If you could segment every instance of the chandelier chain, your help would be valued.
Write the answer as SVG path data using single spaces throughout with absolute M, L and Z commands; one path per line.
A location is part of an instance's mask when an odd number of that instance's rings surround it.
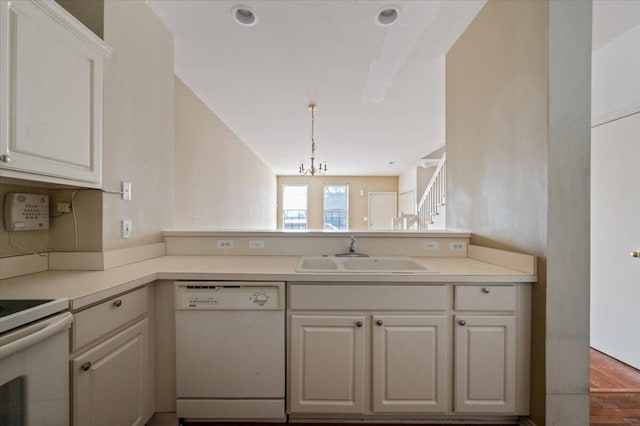
M 315 176 L 316 175 L 326 174 L 327 170 L 326 162 L 324 163 L 319 163 L 316 167 L 315 158 L 315 114 L 314 114 L 316 107 L 315 103 L 308 106 L 311 111 L 311 148 L 310 167 L 305 169 L 304 164 L 305 163 L 301 163 L 299 167 L 299 174 L 304 176 L 307 175 Z

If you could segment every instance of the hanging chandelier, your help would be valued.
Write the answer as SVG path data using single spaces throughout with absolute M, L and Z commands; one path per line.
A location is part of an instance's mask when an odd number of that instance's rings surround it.
M 309 168 L 305 168 L 303 162 L 300 163 L 299 170 L 299 175 L 310 175 L 312 176 L 326 174 L 327 170 L 326 162 L 320 162 L 316 168 L 315 161 L 315 150 L 314 127 L 314 113 L 316 109 L 316 105 L 311 103 L 308 107 L 311 112 L 311 154 L 310 161 L 311 163 Z

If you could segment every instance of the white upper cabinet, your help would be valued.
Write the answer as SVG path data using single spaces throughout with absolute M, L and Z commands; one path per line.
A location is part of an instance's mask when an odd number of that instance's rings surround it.
M 92 187 L 101 187 L 103 57 L 112 51 L 107 45 L 54 1 L 10 1 L 0 0 L 0 176 Z

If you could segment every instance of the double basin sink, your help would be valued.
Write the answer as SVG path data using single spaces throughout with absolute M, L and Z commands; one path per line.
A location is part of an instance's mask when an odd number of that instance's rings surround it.
M 307 273 L 385 273 L 408 274 L 435 274 L 439 272 L 431 269 L 408 257 L 385 257 L 381 256 L 363 257 L 309 256 L 302 256 L 297 266 L 296 272 Z

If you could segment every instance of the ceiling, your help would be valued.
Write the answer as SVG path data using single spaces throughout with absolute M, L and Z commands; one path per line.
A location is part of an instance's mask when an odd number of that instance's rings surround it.
M 278 175 L 295 175 L 301 160 L 308 166 L 311 148 L 309 103 L 317 104 L 315 134 L 318 161 L 326 161 L 330 175 L 397 175 L 418 164 L 420 159 L 445 144 L 444 55 L 484 5 L 486 0 L 448 1 L 309 0 L 305 1 L 255 0 L 242 1 L 148 0 L 149 4 L 172 33 L 175 41 L 175 72 L 220 119 L 224 122 Z M 593 50 L 597 49 L 640 23 L 640 0 L 595 0 L 593 11 Z M 232 8 L 239 4 L 250 7 L 258 18 L 254 26 L 241 26 L 233 18 Z M 400 8 L 400 17 L 394 25 L 384 27 L 375 23 L 379 10 L 391 4 Z
M 595 0 L 593 3 L 593 17 L 592 48 L 594 51 L 638 25 L 640 25 L 640 1 L 636 0 Z
M 295 175 L 300 161 L 308 165 L 311 152 L 310 132 L 311 120 L 308 104 L 316 102 L 315 124 L 316 158 L 328 163 L 328 175 L 397 175 L 418 164 L 421 158 L 444 145 L 444 55 L 482 7 L 486 1 L 353 1 L 343 0 L 299 1 L 243 0 L 240 4 L 250 7 L 258 18 L 255 26 L 241 26 L 233 20 L 232 8 L 240 3 L 229 1 L 184 1 L 150 0 L 149 4 L 173 34 L 175 41 L 175 72 L 277 175 Z M 385 27 L 378 25 L 376 19 L 381 8 L 390 4 L 400 7 L 400 16 L 395 24 Z

